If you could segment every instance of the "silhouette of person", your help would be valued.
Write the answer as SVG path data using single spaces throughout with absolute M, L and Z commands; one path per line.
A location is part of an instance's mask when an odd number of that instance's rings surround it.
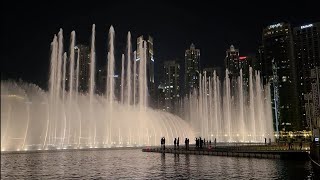
M 187 140 L 187 150 L 189 150 L 189 137 Z
M 176 149 L 176 143 L 177 139 L 175 137 L 174 142 L 174 149 Z
M 177 143 L 177 147 L 179 150 L 179 138 L 178 136 Z
M 185 140 L 185 148 L 187 151 L 187 142 L 188 142 L 186 137 Z

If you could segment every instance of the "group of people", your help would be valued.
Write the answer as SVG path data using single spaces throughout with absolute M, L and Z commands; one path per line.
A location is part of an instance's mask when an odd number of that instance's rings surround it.
M 178 148 L 179 150 L 179 138 L 180 137 L 174 139 L 174 149 Z
M 208 139 L 206 142 L 205 138 L 203 139 L 200 137 L 195 139 L 196 143 L 196 148 L 198 148 L 202 149 L 204 147 L 211 148 L 212 142 L 211 144 L 211 140 L 208 141 Z M 216 137 L 214 140 L 214 146 L 216 146 Z
M 189 150 L 189 138 L 185 138 L 185 146 L 186 150 Z
M 267 138 L 263 138 L 265 139 L 265 145 L 267 145 Z M 271 138 L 269 138 L 269 145 L 271 145 Z
M 206 140 L 201 138 L 201 137 L 195 139 L 196 143 L 196 148 L 198 148 L 202 149 L 204 147 L 211 148 L 211 140 L 207 141 Z M 173 141 L 174 147 L 174 149 L 179 149 L 180 140 L 179 137 L 178 138 L 174 138 L 174 143 Z M 189 145 L 190 143 L 189 138 L 185 138 L 185 149 L 188 150 L 189 150 Z M 162 137 L 161 140 L 161 149 L 165 150 L 165 137 Z M 214 140 L 214 146 L 216 146 L 216 137 Z

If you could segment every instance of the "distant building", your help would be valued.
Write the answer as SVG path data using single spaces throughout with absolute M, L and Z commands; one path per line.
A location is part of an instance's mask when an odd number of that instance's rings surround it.
M 184 94 L 186 95 L 190 93 L 193 89 L 198 87 L 199 86 L 199 82 L 200 64 L 200 50 L 195 48 L 195 45 L 192 43 L 189 50 L 188 48 L 185 52 L 185 68 L 184 87 Z
M 275 123 L 275 127 L 279 127 L 283 130 L 301 130 L 302 126 L 299 114 L 298 102 L 297 85 L 295 66 L 293 46 L 293 41 L 291 29 L 290 24 L 286 23 L 279 23 L 270 25 L 263 29 L 262 37 L 264 58 L 262 64 L 262 73 L 265 83 L 270 82 L 272 86 L 271 87 L 272 103 L 274 111 L 274 118 L 275 122 L 279 122 L 277 126 Z
M 311 98 L 308 98 L 312 90 L 312 83 L 315 79 L 311 77 L 311 69 L 313 69 L 317 66 L 320 66 L 320 22 L 316 23 L 308 24 L 296 27 L 293 29 L 294 45 L 295 55 L 297 66 L 298 94 L 300 103 L 301 113 L 301 117 L 303 120 L 303 126 L 306 128 L 310 128 L 310 120 L 311 116 L 306 112 L 307 107 L 304 105 L 308 104 L 305 99 L 309 100 Z
M 146 71 L 147 69 L 147 83 L 148 91 L 150 96 L 149 100 L 151 101 L 148 104 L 153 107 L 157 105 L 152 103 L 157 99 L 156 97 L 155 80 L 154 75 L 155 71 L 154 66 L 154 57 L 153 42 L 153 38 L 150 36 L 146 39 L 145 40 L 143 36 L 141 36 L 137 38 L 137 57 L 136 61 L 139 61 L 140 57 L 139 47 L 141 43 L 143 43 L 144 40 L 146 42 L 147 54 L 146 56 L 147 60 L 146 67 L 147 65 Z
M 176 62 L 178 61 L 165 61 L 164 64 L 164 99 L 165 97 L 164 103 L 167 111 L 171 112 L 175 112 L 176 110 L 178 101 L 180 97 L 180 71 L 180 65 Z
M 78 53 L 79 51 L 79 86 L 78 90 L 81 92 L 87 92 L 89 87 L 88 88 L 89 83 L 90 65 L 90 47 L 82 44 L 77 44 L 79 45 L 75 46 L 75 59 L 77 59 Z M 76 66 L 76 63 L 75 64 Z
M 317 129 L 317 137 L 319 137 L 320 123 L 320 76 L 320 66 L 317 66 L 313 69 L 311 69 L 311 73 L 310 77 L 311 81 L 311 91 L 304 95 L 305 105 L 306 119 L 310 129 L 314 130 Z
M 106 69 L 104 68 L 100 68 L 95 72 L 97 73 L 96 84 L 96 92 L 99 94 L 104 94 L 106 91 Z
M 261 45 L 260 45 L 257 51 L 256 56 L 256 60 L 257 61 L 253 62 L 253 69 L 260 71 L 262 74 L 263 70 L 263 67 L 262 62 L 264 62 L 264 47 Z
M 229 77 L 237 77 L 239 76 L 240 68 L 241 68 L 240 65 L 239 53 L 239 49 L 234 49 L 236 48 L 232 45 L 231 45 L 229 50 L 228 48 L 226 52 L 225 63 L 226 70 L 227 68 L 229 72 Z
M 160 82 L 158 88 L 157 87 L 158 92 L 157 93 L 158 97 L 157 95 L 158 100 L 157 101 L 158 105 L 158 109 L 165 111 L 167 110 L 165 104 L 166 97 L 165 96 L 166 89 L 165 88 L 165 84 L 162 82 Z

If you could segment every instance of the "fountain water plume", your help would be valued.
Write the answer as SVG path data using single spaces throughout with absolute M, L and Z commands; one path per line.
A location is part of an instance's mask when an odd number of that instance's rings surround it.
M 263 89 L 259 71 L 255 73 L 251 67 L 249 69 L 249 76 L 245 79 L 242 70 L 240 70 L 240 77 L 230 76 L 228 69 L 224 72 L 226 76 L 223 83 L 223 88 L 221 88 L 221 84 L 218 76 L 213 71 L 213 75 L 204 73 L 199 75 L 199 89 L 195 89 L 184 101 L 184 107 L 188 109 L 185 113 L 185 117 L 191 124 L 194 129 L 196 136 L 200 136 L 206 139 L 215 140 L 222 142 L 264 142 L 264 138 L 274 139 L 272 124 L 272 118 L 270 88 L 267 86 Z

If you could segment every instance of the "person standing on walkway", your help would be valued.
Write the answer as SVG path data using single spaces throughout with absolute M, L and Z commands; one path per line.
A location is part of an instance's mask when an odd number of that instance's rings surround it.
M 176 143 L 177 139 L 175 137 L 174 142 L 174 149 L 176 149 Z
M 179 138 L 178 136 L 177 143 L 177 147 L 179 150 Z
M 187 138 L 185 138 L 185 148 L 187 151 Z

